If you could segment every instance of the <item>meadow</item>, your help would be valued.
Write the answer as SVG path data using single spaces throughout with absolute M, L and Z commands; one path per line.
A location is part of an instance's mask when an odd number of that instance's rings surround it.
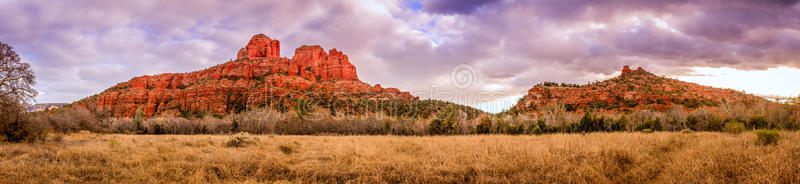
M 738 133 L 702 132 L 601 132 L 582 134 L 508 135 L 400 136 L 373 135 L 369 136 L 329 136 L 243 135 L 251 144 L 230 144 L 233 135 L 153 135 L 99 134 L 84 132 L 65 135 L 50 135 L 45 142 L 28 144 L 0 143 L 0 183 L 271 183 L 275 182 L 308 183 L 589 183 L 800 183 L 800 132 L 782 131 L 777 145 L 758 145 L 753 131 Z

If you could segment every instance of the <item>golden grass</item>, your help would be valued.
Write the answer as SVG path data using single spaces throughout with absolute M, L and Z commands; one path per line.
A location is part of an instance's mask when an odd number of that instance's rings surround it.
M 112 135 L 76 134 L 65 136 L 61 142 L 38 144 L 0 144 L 0 183 L 217 183 L 312 182 L 335 183 L 349 182 L 384 183 L 647 183 L 800 183 L 800 132 L 783 132 L 777 146 L 756 146 L 754 132 L 737 134 L 717 133 L 678 133 L 656 132 L 647 134 L 637 133 L 616 133 L 562 134 L 535 136 L 487 135 L 432 137 L 368 136 L 258 136 L 259 143 L 237 148 L 225 147 L 230 136 L 222 135 Z

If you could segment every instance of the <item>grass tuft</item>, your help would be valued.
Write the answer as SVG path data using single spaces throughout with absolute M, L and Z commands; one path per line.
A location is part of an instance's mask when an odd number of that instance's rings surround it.
M 293 148 L 290 147 L 285 145 L 281 145 L 280 147 L 279 145 L 279 150 L 283 153 L 287 155 L 289 155 L 293 153 Z
M 239 133 L 231 136 L 224 146 L 229 147 L 244 147 L 258 143 L 258 138 L 249 134 L 245 132 L 241 132 Z

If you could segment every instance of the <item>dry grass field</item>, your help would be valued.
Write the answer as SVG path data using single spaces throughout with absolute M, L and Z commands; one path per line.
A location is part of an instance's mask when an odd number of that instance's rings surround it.
M 536 136 L 509 136 L 505 135 L 422 137 L 382 136 L 257 136 L 257 143 L 243 147 L 227 147 L 226 143 L 230 136 L 220 135 L 101 135 L 84 133 L 65 136 L 63 140 L 32 144 L 0 143 L 0 183 L 234 183 L 311 182 L 334 183 L 354 182 L 361 183 L 687 183 L 800 183 L 800 132 L 782 132 L 777 146 L 758 146 L 753 131 L 738 134 L 718 133 L 678 133 L 657 132 L 653 133 L 617 133 L 559 134 Z

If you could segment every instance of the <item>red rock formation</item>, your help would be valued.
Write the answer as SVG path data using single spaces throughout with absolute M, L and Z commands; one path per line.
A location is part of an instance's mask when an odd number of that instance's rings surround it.
M 355 66 L 350 63 L 348 57 L 341 52 L 334 49 L 330 50 L 327 54 L 319 45 L 309 46 L 304 45 L 295 50 L 295 54 L 292 60 L 296 63 L 300 73 L 305 73 L 310 72 L 315 74 L 314 77 L 317 77 L 321 80 L 339 79 L 344 80 L 353 80 L 357 81 L 359 80 L 356 73 Z
M 280 44 L 278 40 L 273 40 L 263 34 L 260 34 L 253 36 L 245 48 L 242 48 L 237 55 L 237 58 L 252 57 L 250 58 L 266 57 L 270 58 L 271 57 L 280 57 Z
M 94 96 L 83 99 L 74 103 L 80 106 L 91 107 L 100 111 L 107 111 L 118 117 L 132 117 L 138 108 L 142 108 L 145 115 L 150 116 L 166 114 L 179 115 L 187 113 L 196 114 L 222 114 L 239 111 L 245 108 L 264 106 L 287 98 L 317 98 L 321 96 L 331 96 L 332 100 L 389 99 L 408 101 L 419 99 L 406 92 L 402 92 L 394 88 L 383 88 L 378 85 L 372 86 L 362 82 L 357 78 L 355 66 L 350 63 L 348 56 L 335 49 L 326 52 L 319 46 L 304 46 L 297 48 L 292 59 L 280 57 L 280 46 L 278 40 L 273 40 L 262 34 L 252 37 L 246 46 L 238 51 L 237 60 L 228 62 L 202 70 L 188 73 L 170 73 L 151 76 L 135 77 L 129 81 L 120 83 Z
M 734 103 L 738 102 L 751 103 L 764 100 L 763 98 L 745 94 L 736 90 L 714 88 L 667 78 L 656 76 L 644 70 L 640 67 L 633 71 L 628 66 L 624 66 L 621 75 L 615 78 L 600 82 L 581 86 L 564 86 L 555 84 L 543 85 L 537 85 L 530 89 L 515 107 L 518 112 L 537 112 L 542 107 L 548 104 L 557 102 L 565 105 L 566 109 L 579 111 L 586 109 L 606 110 L 610 111 L 647 109 L 666 110 L 676 105 L 682 105 L 689 109 L 718 104 L 723 100 Z
M 630 68 L 628 65 L 625 65 L 622 70 L 622 71 L 621 75 L 625 75 L 626 74 L 631 73 L 631 69 Z M 641 69 L 640 67 L 639 69 Z

